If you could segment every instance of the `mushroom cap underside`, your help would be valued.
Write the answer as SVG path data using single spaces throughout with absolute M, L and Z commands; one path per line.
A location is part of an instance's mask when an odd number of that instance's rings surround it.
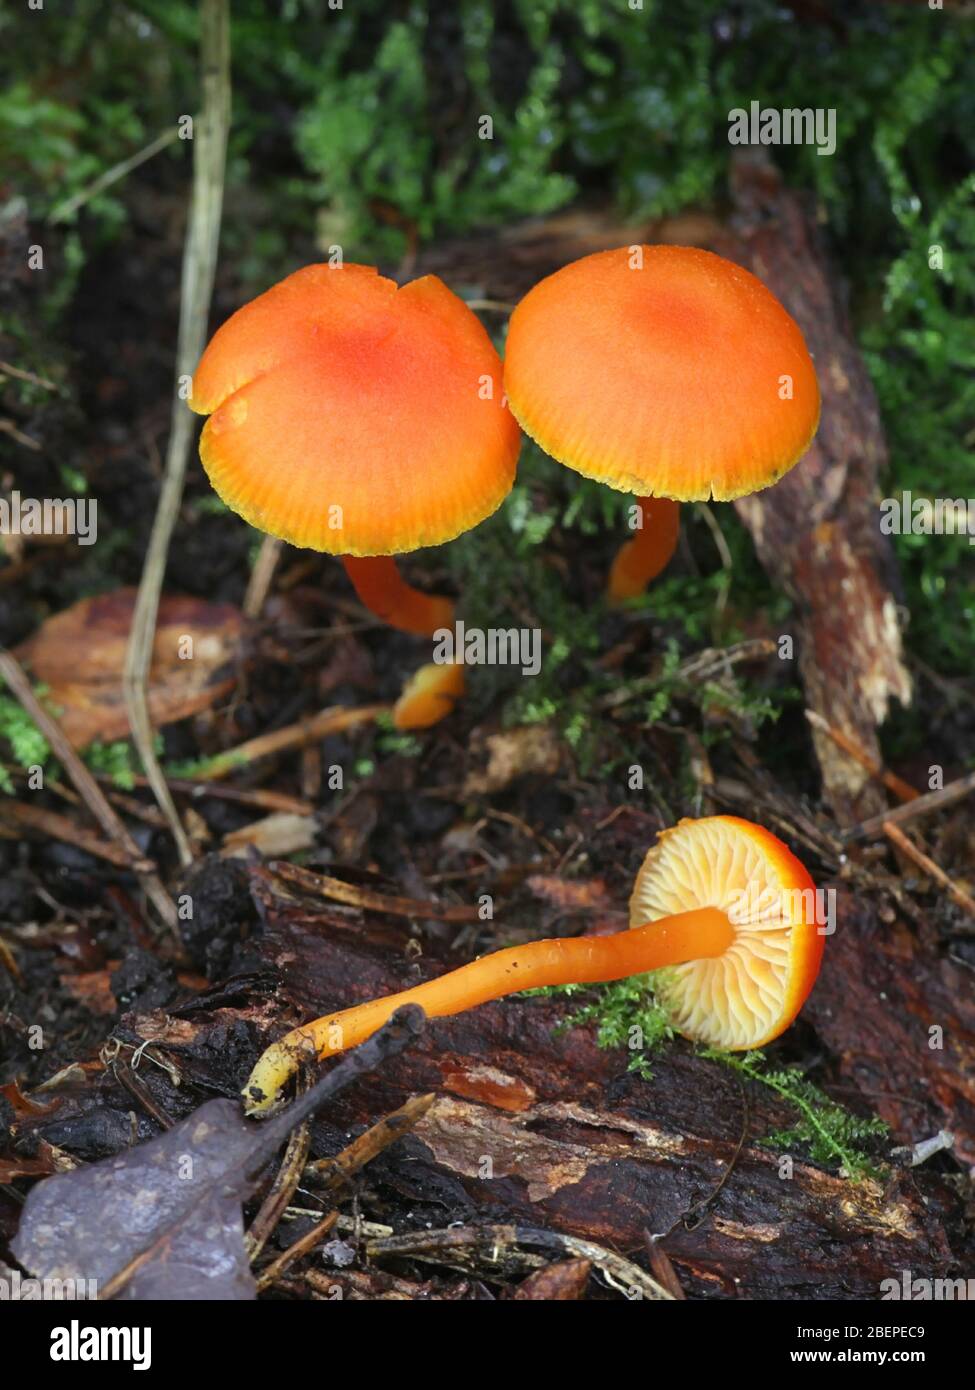
M 815 886 L 808 872 L 780 840 L 762 827 L 731 815 L 687 820 L 664 832 L 647 854 L 637 876 L 630 901 L 630 926 L 638 926 L 670 915 L 710 906 L 727 912 L 735 937 L 723 955 L 666 967 L 652 973 L 653 988 L 676 1029 L 693 1040 L 726 1050 L 757 1048 L 777 1037 L 795 1019 L 818 975 L 825 937 Z

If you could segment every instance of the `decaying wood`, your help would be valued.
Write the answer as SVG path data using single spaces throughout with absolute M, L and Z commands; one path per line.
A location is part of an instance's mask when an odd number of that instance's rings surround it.
M 886 446 L 873 389 L 839 298 L 835 278 L 826 261 L 812 215 L 799 196 L 786 190 L 770 162 L 741 158 L 734 163 L 734 239 L 728 250 L 757 274 L 781 300 L 801 325 L 817 368 L 824 405 L 818 434 L 805 459 L 776 486 L 736 504 L 751 532 L 764 568 L 791 593 L 798 605 L 798 654 L 808 705 L 829 724 L 861 747 L 872 762 L 881 763 L 875 728 L 885 719 L 892 698 L 908 704 L 912 685 L 903 661 L 891 548 L 878 529 L 878 478 L 886 464 Z M 815 726 L 813 735 L 827 799 L 841 824 L 860 818 L 884 803 L 862 767 Z
M 595 1259 L 582 1241 L 649 1269 L 646 1241 L 653 1238 L 689 1297 L 874 1298 L 892 1269 L 916 1268 L 944 1277 L 957 1259 L 961 1200 L 957 1189 L 930 1167 L 893 1166 L 884 1179 L 855 1182 L 795 1156 L 784 1171 L 779 1151 L 759 1143 L 765 1134 L 794 1124 L 795 1113 L 764 1087 L 748 1085 L 746 1103 L 738 1076 L 679 1043 L 656 1060 L 651 1081 L 628 1072 L 626 1053 L 598 1049 L 591 1028 L 562 1029 L 570 1006 L 555 998 L 515 998 L 430 1023 L 418 1045 L 336 1098 L 312 1125 L 311 1158 L 315 1164 L 348 1148 L 349 1139 L 419 1096 L 437 1099 L 408 1106 L 417 1127 L 370 1163 L 358 1189 L 364 1213 L 401 1211 L 420 1241 L 434 1229 L 502 1227 L 563 1238 L 544 1254 L 516 1243 L 492 1277 L 505 1286 L 566 1255 Z M 892 936 L 841 887 L 837 925 L 807 1016 L 840 1063 L 854 1109 L 859 1097 L 893 1126 L 890 1146 L 912 1144 L 944 1128 L 955 1134 L 957 1156 L 971 1162 L 975 1086 L 965 1040 L 975 1024 L 964 990 L 948 964 L 933 965 L 902 929 Z M 179 1116 L 214 1091 L 232 1095 L 243 1083 L 258 1047 L 296 1021 L 416 983 L 458 962 L 438 945 L 419 958 L 404 924 L 368 916 L 352 930 L 329 909 L 296 902 L 264 867 L 252 869 L 252 887 L 264 922 L 263 951 L 279 987 L 276 999 L 253 1003 L 195 1000 L 179 1011 L 127 1017 L 116 1033 L 130 1049 L 149 1041 L 157 1065 L 140 1067 L 140 1080 L 162 1112 Z M 110 1074 L 77 1076 L 54 1093 L 56 1109 L 18 1115 L 16 1128 L 23 1145 L 36 1138 L 91 1158 L 155 1133 L 154 1122 Z M 409 1252 L 377 1234 L 368 1243 L 389 1275 L 410 1274 Z M 491 1269 L 471 1246 L 460 1267 L 492 1283 Z M 446 1253 L 436 1248 L 411 1250 L 427 1269 Z M 942 1050 L 928 1046 L 934 1024 L 943 1030 Z
M 360 1125 L 417 1092 L 437 1091 L 438 1098 L 406 1144 L 410 1161 L 384 1174 L 384 1182 L 422 1214 L 431 1202 L 442 1219 L 478 1224 L 487 1219 L 556 1230 L 624 1252 L 643 1250 L 644 1233 L 670 1232 L 660 1243 L 690 1292 L 737 1292 L 742 1296 L 871 1297 L 892 1266 L 940 1267 L 951 1260 L 947 1234 L 933 1211 L 946 1197 L 926 1206 L 911 1174 L 895 1172 L 887 1182 L 854 1183 L 796 1159 L 790 1180 L 780 1177 L 779 1157 L 755 1141 L 795 1119 L 760 1087 L 750 1098 L 750 1132 L 731 1174 L 699 1223 L 682 1219 L 721 1185 L 741 1140 L 743 1104 L 735 1076 L 679 1047 L 660 1060 L 650 1083 L 626 1073 L 626 1055 L 598 1050 L 589 1030 L 558 1031 L 567 1006 L 554 1000 L 530 999 L 491 1004 L 454 1019 L 432 1021 L 420 1046 L 340 1103 L 330 1119 L 338 1126 Z M 369 921 L 354 933 L 324 921 L 315 922 L 276 895 L 270 875 L 255 869 L 254 884 L 265 922 L 267 948 L 297 1020 L 405 986 L 453 962 L 413 959 L 401 930 Z M 922 1054 L 924 1018 L 942 1008 L 939 983 L 916 962 L 911 997 L 878 1016 L 890 1020 L 891 1042 L 871 1048 L 870 1103 L 885 1113 L 878 1072 L 887 1067 L 928 1071 L 910 1090 L 928 1094 L 927 1108 L 886 1105 L 886 1115 L 905 1136 L 966 1125 L 964 1081 L 951 1085 L 952 1068 L 964 1078 L 964 1058 L 953 1051 L 943 1064 Z M 834 1032 L 858 1028 L 858 1005 L 846 1003 L 850 961 L 838 961 L 821 996 L 820 1011 Z M 870 924 L 843 916 L 837 936 L 851 952 Z M 279 1005 L 273 1010 L 275 1032 L 284 1026 Z M 918 1046 L 911 1052 L 904 1041 L 916 1031 Z
M 859 905 L 847 889 L 837 892 L 836 930 L 827 943 L 819 979 L 804 1011 L 825 1046 L 838 1058 L 841 1072 L 902 1143 L 926 1139 L 943 1128 L 955 1135 L 955 1152 L 961 1163 L 975 1164 L 975 998 L 971 986 L 971 971 L 960 959 L 933 957 L 899 921 L 888 927 Z

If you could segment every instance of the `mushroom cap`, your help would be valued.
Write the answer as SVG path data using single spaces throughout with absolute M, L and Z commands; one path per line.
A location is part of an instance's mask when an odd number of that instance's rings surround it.
M 296 545 L 337 554 L 388 555 L 442 543 L 475 526 L 497 509 L 512 486 L 520 441 L 519 428 L 504 403 L 501 362 L 485 330 L 473 312 L 436 277 L 426 276 L 400 287 L 368 266 L 314 264 L 294 273 L 236 312 L 215 334 L 194 373 L 191 409 L 210 416 L 201 436 L 200 455 L 213 487 L 224 502 L 253 526 Z
M 652 974 L 653 989 L 677 1030 L 693 1040 L 729 1051 L 760 1047 L 783 1032 L 798 1014 L 818 975 L 825 939 L 816 921 L 816 892 L 810 875 L 783 843 L 764 828 L 730 815 L 695 820 L 685 819 L 662 833 L 638 872 L 630 902 L 630 927 L 704 906 L 725 910 L 734 929 L 734 940 L 722 955 L 659 969 Z
M 673 246 L 644 246 L 600 252 L 575 261 L 534 286 L 512 314 L 505 353 L 505 388 L 511 408 L 525 431 L 550 455 L 578 472 L 629 493 L 669 497 L 681 501 L 736 498 L 773 484 L 801 458 L 819 425 L 820 399 L 815 370 L 799 327 L 774 296 L 752 273 L 728 260 L 701 249 Z

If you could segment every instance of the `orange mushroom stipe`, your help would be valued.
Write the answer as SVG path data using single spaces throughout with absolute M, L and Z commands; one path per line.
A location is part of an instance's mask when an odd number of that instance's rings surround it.
M 348 557 L 345 565 L 363 602 L 396 626 L 426 635 L 452 621 L 453 605 L 446 599 L 421 594 L 401 579 L 390 556 L 449 541 L 491 515 L 511 491 L 521 435 L 503 399 L 501 362 L 481 321 L 435 276 L 425 276 L 401 287 L 369 266 L 308 265 L 237 311 L 215 334 L 194 373 L 191 409 L 210 416 L 201 435 L 200 456 L 214 489 L 227 505 L 260 530 L 299 546 Z
M 794 465 L 809 447 L 819 422 L 820 399 L 815 370 L 800 329 L 773 294 L 750 271 L 702 249 L 674 246 L 633 246 L 594 254 L 571 263 L 536 285 L 516 307 L 510 322 L 505 359 L 505 390 L 520 425 L 552 458 L 615 489 L 658 501 L 731 500 L 773 484 Z M 638 540 L 636 552 L 629 548 L 610 584 L 635 593 L 641 561 L 651 578 L 654 571 Z
M 301 1062 L 337 1054 L 366 1040 L 404 1003 L 419 1003 L 432 1018 L 451 1015 L 525 989 L 573 983 L 597 983 L 653 972 L 653 986 L 679 1032 L 690 1038 L 733 1051 L 762 1046 L 783 1031 L 794 1019 L 817 977 L 824 941 L 816 925 L 816 893 L 810 876 L 783 843 L 761 827 L 732 816 L 687 820 L 661 835 L 637 875 L 630 906 L 631 929 L 611 936 L 543 940 L 501 950 L 418 986 L 329 1015 L 298 1028 L 264 1052 L 243 1091 L 249 1112 L 268 1110 Z
M 668 498 L 638 498 L 635 503 L 640 512 L 641 525 L 635 529 L 633 539 L 625 543 L 616 554 L 611 568 L 607 586 L 607 596 L 614 604 L 641 595 L 651 581 L 666 568 L 677 546 L 680 528 L 680 508 L 678 503 Z
M 345 557 L 343 564 L 361 602 L 386 624 L 408 633 L 430 637 L 440 628 L 453 627 L 455 604 L 450 598 L 425 593 L 408 584 L 402 577 L 393 557 Z

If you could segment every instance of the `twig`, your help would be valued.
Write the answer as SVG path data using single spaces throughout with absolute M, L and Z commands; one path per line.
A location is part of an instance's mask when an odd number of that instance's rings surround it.
M 268 1239 L 276 1227 L 298 1185 L 307 1160 L 310 1143 L 310 1129 L 307 1121 L 291 1132 L 284 1157 L 272 1185 L 250 1227 L 245 1238 L 245 1245 L 251 1264 L 259 1257 Z
M 833 727 L 817 712 L 807 708 L 804 715 L 811 726 L 829 737 L 835 745 L 851 757 L 872 777 L 881 781 L 901 802 L 906 803 L 919 798 L 920 794 L 915 788 L 877 762 L 851 738 L 842 731 Z
M 724 672 L 733 665 L 771 655 L 776 651 L 776 643 L 766 637 L 746 640 L 728 648 L 708 648 L 683 663 L 667 678 L 668 682 L 686 681 L 693 678 L 702 681 L 710 675 Z M 599 709 L 612 709 L 660 687 L 662 677 L 654 675 L 637 678 L 601 697 L 596 703 Z
M 316 809 L 315 805 L 310 801 L 272 790 L 259 788 L 240 788 L 187 778 L 169 777 L 167 782 L 172 791 L 189 795 L 193 799 L 216 798 L 270 811 L 278 811 L 303 816 L 312 815 Z M 132 776 L 136 787 L 148 787 L 148 778 L 136 774 Z M 100 781 L 113 784 L 109 774 L 98 774 Z
M 277 1281 L 295 1261 L 306 1255 L 330 1233 L 338 1220 L 338 1212 L 333 1210 L 301 1237 L 288 1247 L 273 1261 L 264 1268 L 257 1277 L 257 1288 L 259 1292 L 264 1290 Z
M 278 877 L 316 895 L 351 906 L 396 916 L 463 923 L 479 921 L 479 909 L 473 906 L 461 905 L 444 906 L 436 903 L 385 894 L 326 875 L 318 874 L 287 861 L 276 861 L 269 866 Z
M 277 538 L 267 534 L 262 542 L 250 576 L 243 604 L 243 612 L 246 617 L 254 619 L 259 617 L 267 597 L 280 558 L 283 542 Z
M 163 132 L 146 147 L 104 171 L 86 187 L 57 205 L 46 219 L 53 225 L 66 220 L 83 205 L 160 152 L 178 138 L 179 128 L 174 126 Z
M 0 936 L 0 962 L 19 986 L 23 984 L 23 976 L 16 959 L 6 941 Z
M 177 379 L 191 374 L 203 350 L 217 257 L 231 97 L 229 13 L 228 0 L 202 0 L 200 55 L 204 105 L 195 130 L 193 192 L 183 261 L 179 334 L 176 368 Z M 134 610 L 124 672 L 126 705 L 133 739 L 159 806 L 165 814 L 184 866 L 192 862 L 193 853 L 155 752 L 147 691 L 156 623 L 169 543 L 180 505 L 187 462 L 196 424 L 181 394 L 175 390 L 165 471 Z
M 637 1265 L 614 1252 L 587 1240 L 557 1232 L 511 1225 L 491 1225 L 474 1227 L 458 1227 L 396 1235 L 370 1241 L 366 1247 L 369 1258 L 410 1256 L 449 1264 L 451 1251 L 482 1251 L 490 1263 L 497 1263 L 499 1254 L 506 1249 L 528 1247 L 587 1259 L 602 1272 L 612 1286 L 630 1298 L 640 1297 L 662 1301 L 673 1301 L 673 1295 Z
M 411 1099 L 360 1135 L 335 1157 L 319 1159 L 306 1166 L 305 1179 L 325 1179 L 318 1184 L 322 1192 L 335 1193 L 347 1186 L 352 1176 L 391 1144 L 414 1128 L 430 1109 L 436 1097 L 434 1092 Z
M 476 298 L 465 301 L 466 306 L 474 312 L 495 312 L 509 314 L 513 312 L 516 306 L 513 304 L 488 298 Z
M 8 434 L 17 442 L 35 452 L 40 452 L 43 446 L 36 440 L 19 429 L 12 420 L 5 417 L 0 417 L 0 432 Z
M 175 931 L 177 922 L 175 906 L 165 887 L 139 848 L 57 722 L 39 703 L 21 666 L 9 651 L 0 647 L 0 672 L 10 689 L 43 735 L 91 812 L 109 838 L 119 845 L 126 854 L 128 866 L 138 875 L 141 886 L 166 925 Z
M 922 795 L 900 807 L 879 814 L 849 829 L 842 832 L 842 839 L 846 841 L 877 838 L 884 833 L 886 824 L 902 825 L 917 818 L 950 805 L 975 791 L 975 770 L 958 779 L 941 789 Z
M 78 825 L 68 817 L 41 807 L 35 807 L 5 796 L 0 799 L 0 820 L 26 830 L 34 830 L 51 839 L 75 846 L 86 853 L 121 868 L 151 873 L 153 862 L 141 857 L 137 861 L 118 843 L 103 839 L 87 828 Z
M 333 733 L 341 732 L 360 724 L 374 721 L 379 715 L 390 712 L 391 707 L 386 704 L 375 704 L 355 708 L 331 707 L 310 718 L 257 737 L 211 758 L 195 769 L 195 777 L 202 782 L 222 778 L 241 766 L 278 752 L 308 744 Z
M 939 865 L 913 843 L 897 825 L 888 820 L 883 825 L 884 833 L 892 843 L 906 855 L 913 863 L 945 889 L 955 902 L 975 919 L 975 900 L 967 892 L 957 885 Z
M 49 391 L 61 393 L 62 388 L 48 378 L 40 376 L 28 370 L 16 367 L 4 360 L 0 360 L 0 374 L 18 379 L 43 388 Z

